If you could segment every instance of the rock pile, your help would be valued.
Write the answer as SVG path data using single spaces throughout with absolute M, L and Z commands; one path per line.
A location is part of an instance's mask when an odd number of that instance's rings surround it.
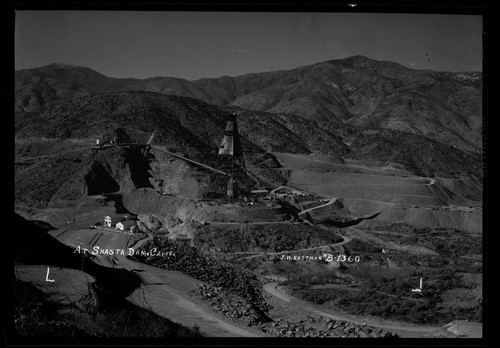
M 143 225 L 149 230 L 153 231 L 157 231 L 159 229 L 163 226 L 161 220 L 158 216 L 156 216 L 153 214 L 139 214 L 137 218 L 138 218 L 139 222 Z
M 361 325 L 346 321 L 338 320 L 327 318 L 320 321 L 326 329 L 330 332 L 340 333 L 341 337 L 350 337 L 365 338 L 369 337 L 376 338 L 381 337 L 385 338 L 396 337 L 398 336 L 396 334 L 383 329 L 376 328 L 365 324 Z
M 232 264 L 220 261 L 211 256 L 201 254 L 197 249 L 184 245 L 177 244 L 165 238 L 155 236 L 152 240 L 144 244 L 131 258 L 139 262 L 141 262 L 162 268 L 179 271 L 196 279 L 207 283 L 217 288 L 220 288 L 227 292 L 245 299 L 259 315 L 263 321 L 268 320 L 266 314 L 270 307 L 263 297 L 261 284 L 255 275 L 244 269 L 236 266 Z M 170 256 L 167 258 L 159 256 L 147 256 L 141 255 L 141 249 L 147 251 L 154 248 L 158 249 L 155 254 L 159 254 L 171 252 Z
M 292 319 L 280 319 L 270 324 L 259 324 L 262 331 L 272 336 L 283 337 L 330 337 L 353 338 L 391 338 L 398 337 L 396 334 L 380 329 L 364 325 L 360 325 L 345 321 L 324 318 L 320 317 L 319 321 L 324 329 L 319 329 L 311 324 L 315 323 L 315 320 L 312 316 L 307 319 L 294 320 Z
M 207 284 L 202 284 L 193 292 L 199 295 L 216 311 L 243 325 L 251 326 L 256 325 L 262 322 L 264 318 L 255 311 L 251 304 L 242 297 Z
M 156 256 L 145 256 L 137 252 L 130 258 L 140 262 L 167 269 L 179 271 L 205 283 L 193 291 L 216 311 L 240 324 L 254 327 L 269 336 L 282 337 L 379 337 L 389 338 L 398 336 L 393 333 L 365 325 L 354 324 L 350 322 L 320 317 L 316 319 L 310 316 L 299 318 L 279 319 L 273 322 L 266 313 L 271 309 L 262 292 L 262 285 L 255 275 L 244 269 L 231 264 L 218 260 L 211 256 L 201 254 L 197 249 L 184 245 L 177 244 L 159 236 L 155 236 L 152 240 L 146 243 L 141 249 L 148 250 L 157 247 L 157 254 L 171 251 L 173 255 L 167 258 Z
M 397 335 L 382 329 L 378 329 L 370 326 L 356 324 L 346 321 L 332 319 L 319 316 L 317 317 L 307 315 L 306 317 L 296 318 L 278 319 L 272 322 L 264 321 L 248 302 L 243 298 L 228 292 L 207 284 L 202 284 L 193 292 L 202 298 L 205 302 L 211 306 L 213 310 L 240 324 L 253 327 L 259 330 L 264 334 L 275 337 L 330 337 L 363 338 L 390 338 L 397 337 Z
M 320 321 L 323 325 L 324 329 L 319 329 L 315 326 L 311 326 L 309 321 L 304 319 L 299 320 L 287 319 L 279 319 L 272 324 L 260 325 L 262 331 L 272 336 L 283 337 L 344 337 L 355 338 L 382 337 L 384 338 L 397 337 L 397 335 L 388 331 L 364 325 L 359 325 L 345 321 L 330 319 L 321 319 L 324 317 L 320 317 Z M 311 317 L 312 323 L 314 323 L 314 319 Z

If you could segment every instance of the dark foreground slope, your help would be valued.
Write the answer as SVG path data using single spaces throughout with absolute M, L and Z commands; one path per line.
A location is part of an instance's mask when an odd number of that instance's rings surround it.
M 8 235 L 9 247 L 9 260 L 11 264 L 38 265 L 51 265 L 55 267 L 64 267 L 78 270 L 82 270 L 82 254 L 74 253 L 75 250 L 61 243 L 52 237 L 43 230 L 27 220 L 16 214 L 14 214 L 12 222 L 12 232 Z M 94 277 L 101 286 L 106 290 L 115 292 L 119 296 L 125 297 L 130 294 L 132 290 L 140 284 L 140 278 L 135 274 L 122 269 L 110 269 L 96 264 L 92 262 L 83 262 L 83 271 Z M 124 283 L 120 279 L 127 279 Z M 89 260 L 88 256 L 84 256 Z
M 33 343 L 35 337 L 40 344 L 42 339 L 79 337 L 80 343 L 93 338 L 137 337 L 199 337 L 199 333 L 129 303 L 125 298 L 130 291 L 140 284 L 141 280 L 136 274 L 122 269 L 110 269 L 96 264 L 88 260 L 82 264 L 82 256 L 72 250 L 49 235 L 41 228 L 15 214 L 13 218 L 13 229 L 9 235 L 10 249 L 9 259 L 16 268 L 16 275 L 11 284 L 14 288 L 14 299 L 12 303 L 13 317 L 13 330 L 9 339 L 17 343 Z M 37 279 L 33 283 L 19 278 L 29 278 L 30 271 L 40 272 L 40 277 L 45 277 L 45 266 L 57 268 L 59 274 L 69 273 L 73 276 L 65 279 L 68 283 L 74 280 L 74 284 L 58 284 L 55 292 Z M 82 292 L 83 296 L 70 302 L 63 300 L 56 301 L 60 290 L 65 288 L 78 289 L 80 279 L 94 279 L 88 284 L 83 284 Z

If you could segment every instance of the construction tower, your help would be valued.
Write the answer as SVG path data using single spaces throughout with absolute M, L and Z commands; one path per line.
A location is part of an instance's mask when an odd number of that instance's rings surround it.
M 212 186 L 221 188 L 221 184 L 225 183 L 226 188 L 225 193 L 226 198 L 231 199 L 235 197 L 239 190 L 238 186 L 247 181 L 247 172 L 236 119 L 237 115 L 233 112 L 228 118 L 222 141 L 218 149 L 217 158 L 214 168 L 216 168 L 229 174 L 229 177 L 225 177 L 215 172 L 211 175 L 211 181 L 214 185 Z

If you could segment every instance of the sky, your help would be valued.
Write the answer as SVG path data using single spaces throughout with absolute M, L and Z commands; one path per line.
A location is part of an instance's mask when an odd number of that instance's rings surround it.
M 310 13 L 258 12 L 94 11 L 16 11 L 15 36 L 15 69 L 22 69 L 38 67 L 54 63 L 65 63 L 89 67 L 109 77 L 126 77 L 143 78 L 159 76 L 184 78 L 189 80 L 225 76 L 236 76 L 249 73 L 291 69 L 333 59 L 340 59 L 355 55 L 363 55 L 373 59 L 393 61 L 414 69 L 427 69 L 439 71 L 482 71 L 482 16 L 472 15 L 400 14 L 366 13 Z

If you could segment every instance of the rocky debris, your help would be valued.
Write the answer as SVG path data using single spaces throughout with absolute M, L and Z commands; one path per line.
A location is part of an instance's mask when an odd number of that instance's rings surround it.
M 243 297 L 221 289 L 208 284 L 201 284 L 198 288 L 194 290 L 194 293 L 199 295 L 216 311 L 229 317 L 233 320 L 241 324 L 249 326 L 256 325 L 262 325 L 261 316 L 253 309 L 251 304 Z
M 87 291 L 84 292 L 80 298 L 75 304 L 81 309 L 85 311 L 92 311 L 100 307 L 101 305 L 101 300 L 95 288 L 95 284 L 94 283 L 90 283 L 89 282 Z
M 455 320 L 443 326 L 436 334 L 440 334 L 446 336 L 447 333 L 450 333 L 459 337 L 463 337 L 478 338 L 482 337 L 482 323 L 472 322 L 464 320 Z
M 181 222 L 174 226 L 169 228 L 169 232 L 176 234 L 182 234 L 187 236 L 192 239 L 196 234 L 201 225 L 201 223 L 197 221 L 188 220 L 188 221 Z
M 152 231 L 156 231 L 162 227 L 163 225 L 161 221 L 161 218 L 159 218 L 153 214 L 139 214 L 138 216 L 138 220 L 144 224 L 148 229 Z
M 141 221 L 137 221 L 137 223 L 138 229 L 142 232 L 144 232 L 147 233 L 152 231 Z
M 255 275 L 244 269 L 229 263 L 220 261 L 211 256 L 201 254 L 197 249 L 184 245 L 178 244 L 160 236 L 155 236 L 152 240 L 144 244 L 131 258 L 136 261 L 171 270 L 179 271 L 196 279 L 207 283 L 214 287 L 223 289 L 226 293 L 241 297 L 246 301 L 257 314 L 262 322 L 268 321 L 267 313 L 269 309 L 269 305 L 263 297 L 261 284 Z M 154 248 L 158 250 L 155 256 L 141 255 L 141 249 L 146 251 Z M 160 255 L 167 252 L 170 256 L 167 258 L 156 255 Z
M 182 222 L 182 221 L 174 217 L 168 216 L 166 216 L 163 223 L 166 228 L 169 229 L 169 230 L 174 228 L 183 223 Z
M 242 325 L 251 326 L 259 330 L 264 334 L 275 337 L 336 337 L 359 338 L 394 338 L 399 336 L 391 332 L 369 326 L 356 324 L 346 321 L 336 320 L 319 316 L 315 317 L 310 315 L 302 316 L 295 318 L 280 319 L 264 322 L 248 302 L 245 298 L 223 290 L 208 284 L 201 284 L 193 292 L 201 297 L 214 310 L 235 322 Z M 318 322 L 322 328 L 316 327 Z
M 379 329 L 369 326 L 356 324 L 346 321 L 336 320 L 328 318 L 320 317 L 319 321 L 322 325 L 324 329 L 320 329 L 310 325 L 312 317 L 307 314 L 306 319 L 277 319 L 275 322 L 265 325 L 262 331 L 270 335 L 280 337 L 324 337 L 369 338 L 394 338 L 399 336 L 383 329 Z
M 330 332 L 338 332 L 346 337 L 383 337 L 385 338 L 398 337 L 397 334 L 390 332 L 386 330 L 366 325 L 366 323 L 361 325 L 357 324 L 347 321 L 337 320 L 330 318 L 327 319 L 322 316 L 320 321 L 326 329 Z
M 184 245 L 177 244 L 165 238 L 156 236 L 142 247 L 145 251 L 157 247 L 157 253 L 172 251 L 171 257 L 167 258 L 156 256 L 144 256 L 137 252 L 131 258 L 154 266 L 182 272 L 205 283 L 194 290 L 207 304 L 219 313 L 243 325 L 254 327 L 269 336 L 282 337 L 382 337 L 387 338 L 398 337 L 395 333 L 365 325 L 354 324 L 350 322 L 321 317 L 316 317 L 300 315 L 296 318 L 272 320 L 267 314 L 271 308 L 262 292 L 262 285 L 255 275 L 242 268 L 219 260 L 211 256 L 201 254 L 197 249 Z

